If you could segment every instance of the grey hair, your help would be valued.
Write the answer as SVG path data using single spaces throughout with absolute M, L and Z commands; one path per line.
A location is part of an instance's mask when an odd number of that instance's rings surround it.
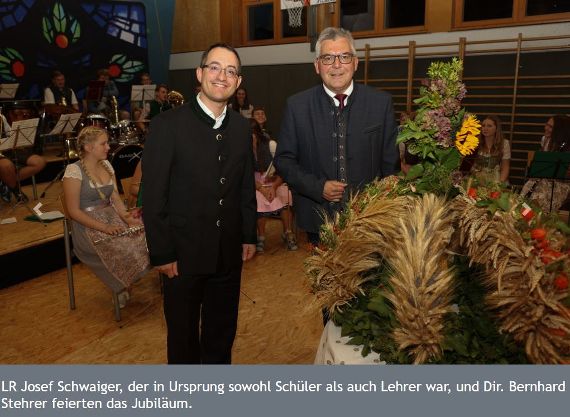
M 332 27 L 326 27 L 320 34 L 317 40 L 315 48 L 317 59 L 321 54 L 321 47 L 323 42 L 327 40 L 335 40 L 338 38 L 345 38 L 349 43 L 352 53 L 356 56 L 356 49 L 354 44 L 354 40 L 351 34 L 348 30 L 342 28 Z

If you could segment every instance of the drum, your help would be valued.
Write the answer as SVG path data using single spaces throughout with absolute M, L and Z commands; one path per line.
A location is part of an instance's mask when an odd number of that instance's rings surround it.
M 129 145 L 113 145 L 108 159 L 109 159 L 114 169 L 117 182 L 117 187 L 120 193 L 123 193 L 121 182 L 121 178 L 128 178 L 133 176 L 136 166 L 141 159 L 143 150 L 142 146 L 134 144 Z
M 90 114 L 85 117 L 81 119 L 77 124 L 77 133 L 85 127 L 90 126 L 94 126 L 99 127 L 108 131 L 109 133 L 111 127 L 108 118 L 103 115 L 99 114 Z
M 118 123 L 112 126 L 111 127 L 111 133 L 112 141 L 121 145 L 140 144 L 140 135 L 134 123 L 128 120 L 123 120 Z
M 11 124 L 16 121 L 31 119 L 35 118 L 39 116 L 38 108 L 39 102 L 32 100 L 15 100 L 17 101 L 7 102 L 0 104 L 4 109 L 5 114 L 9 123 Z

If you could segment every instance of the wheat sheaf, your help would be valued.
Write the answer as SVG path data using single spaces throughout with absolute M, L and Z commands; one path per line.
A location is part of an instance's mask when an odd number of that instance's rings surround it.
M 486 210 L 477 207 L 465 197 L 457 197 L 451 204 L 452 211 L 457 213 L 457 228 L 459 243 L 464 249 L 471 262 L 485 266 L 484 282 L 489 290 L 486 300 L 487 305 L 496 313 L 500 331 L 511 333 L 516 341 L 524 344 L 527 356 L 532 362 L 541 364 L 564 363 L 570 351 L 570 317 L 562 302 L 563 295 L 554 287 L 549 279 L 545 266 L 533 251 L 531 246 L 527 245 L 515 227 L 514 218 L 507 213 L 496 213 L 490 219 Z

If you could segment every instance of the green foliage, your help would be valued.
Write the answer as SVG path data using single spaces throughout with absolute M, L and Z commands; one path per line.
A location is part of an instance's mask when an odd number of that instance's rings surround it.
M 391 363 L 411 363 L 408 355 L 404 352 L 400 352 L 392 337 L 392 330 L 397 324 L 393 313 L 393 309 L 388 300 L 384 297 L 380 288 L 376 287 L 366 291 L 366 295 L 359 295 L 349 308 L 334 314 L 333 321 L 342 328 L 341 335 L 350 337 L 348 344 L 357 345 L 363 345 L 362 356 L 366 357 L 372 351 L 379 353 L 382 360 Z
M 456 257 L 454 265 L 456 266 L 456 289 L 453 302 L 458 306 L 458 311 L 446 315 L 442 357 L 429 363 L 446 364 L 506 364 L 511 363 L 522 364 L 529 363 L 523 348 L 515 343 L 511 336 L 499 333 L 493 314 L 485 307 L 484 298 L 486 290 L 481 283 L 480 277 L 483 272 L 476 268 L 470 268 L 466 257 Z M 351 304 L 341 312 L 336 312 L 332 318 L 335 324 L 342 327 L 341 335 L 351 338 L 348 344 L 363 345 L 362 356 L 366 356 L 372 351 L 379 354 L 381 360 L 394 364 L 408 364 L 413 361 L 407 351 L 399 349 L 392 336 L 394 329 L 398 327 L 398 323 L 394 315 L 393 306 L 385 297 L 386 291 L 390 290 L 388 268 L 384 266 L 376 272 L 376 279 L 368 284 L 363 294 L 359 295 Z
M 422 150 L 425 154 L 422 162 L 411 167 L 401 183 L 397 187 L 405 192 L 411 191 L 416 194 L 433 193 L 439 195 L 450 195 L 454 194 L 452 172 L 456 170 L 461 161 L 461 156 L 456 148 L 448 148 L 430 147 L 426 146 Z
M 485 305 L 484 298 L 486 290 L 481 283 L 480 276 L 484 273 L 476 268 L 469 268 L 467 257 L 456 257 L 455 265 L 458 269 L 454 302 L 458 305 L 459 313 L 449 313 L 446 317 L 445 329 L 444 354 L 442 358 L 434 363 L 457 364 L 507 364 L 511 363 L 522 364 L 529 363 L 523 348 L 519 346 L 510 336 L 500 333 L 497 328 L 493 314 Z
M 492 198 L 488 197 L 488 198 L 477 201 L 475 205 L 478 207 L 486 207 L 492 215 L 498 210 L 500 210 L 504 212 L 508 212 L 511 208 L 511 194 L 507 192 L 502 192 L 499 198 Z

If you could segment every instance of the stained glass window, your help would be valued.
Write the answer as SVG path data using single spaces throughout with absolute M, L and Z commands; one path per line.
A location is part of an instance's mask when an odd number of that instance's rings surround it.
M 123 3 L 119 2 L 105 3 L 98 3 L 96 4 L 87 2 L 80 4 L 84 11 L 90 15 L 97 25 L 103 28 L 109 35 L 143 48 L 147 48 L 145 12 L 143 3 Z
M 0 0 L 0 31 L 4 30 L 13 26 L 14 26 L 22 21 L 36 1 L 37 0 Z

